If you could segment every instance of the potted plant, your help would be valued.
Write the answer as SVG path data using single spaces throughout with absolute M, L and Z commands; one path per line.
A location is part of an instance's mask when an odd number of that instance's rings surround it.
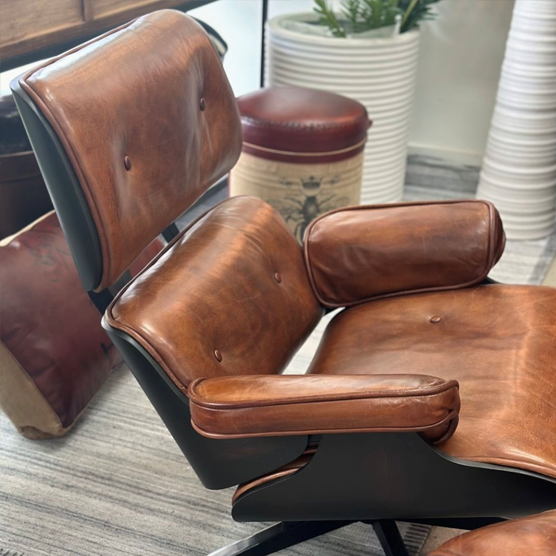
M 340 10 L 335 12 L 328 0 L 315 0 L 314 12 L 282 15 L 269 20 L 267 37 L 266 86 L 301 86 L 328 90 L 356 99 L 365 105 L 373 124 L 366 146 L 361 199 L 362 203 L 382 203 L 399 201 L 403 193 L 408 137 L 416 77 L 419 37 L 418 25 L 422 20 L 433 18 L 432 4 L 440 0 L 342 0 Z

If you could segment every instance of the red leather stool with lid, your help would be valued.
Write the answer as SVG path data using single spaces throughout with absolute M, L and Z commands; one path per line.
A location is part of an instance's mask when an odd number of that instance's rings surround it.
M 249 195 L 261 198 L 278 210 L 296 236 L 300 241 L 308 225 L 316 216 L 333 209 L 359 203 L 362 177 L 363 150 L 370 124 L 365 107 L 357 101 L 329 92 L 295 87 L 267 88 L 241 97 L 238 101 L 243 131 L 243 147 L 241 156 L 230 177 L 230 195 Z

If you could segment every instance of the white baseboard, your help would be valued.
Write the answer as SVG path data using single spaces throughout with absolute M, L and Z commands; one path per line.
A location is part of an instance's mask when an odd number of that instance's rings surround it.
M 483 152 L 470 152 L 427 146 L 414 143 L 409 143 L 409 155 L 417 155 L 429 158 L 435 158 L 451 164 L 459 165 L 482 166 Z

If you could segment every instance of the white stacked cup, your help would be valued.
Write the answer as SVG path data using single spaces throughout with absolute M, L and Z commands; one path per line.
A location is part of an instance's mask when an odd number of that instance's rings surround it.
M 315 18 L 313 13 L 277 16 L 268 22 L 267 36 L 265 86 L 297 86 L 328 90 L 357 100 L 365 106 L 373 123 L 369 133 L 365 151 L 361 203 L 386 203 L 400 201 L 403 194 L 410 122 L 415 87 L 419 39 L 419 34 L 416 30 L 388 38 L 335 38 L 302 34 L 282 27 L 282 21 L 295 17 L 307 21 Z
M 556 0 L 516 0 L 499 86 L 495 110 L 493 116 L 477 194 L 478 198 L 491 200 L 500 211 L 508 239 L 537 239 L 549 235 L 554 228 L 556 209 Z

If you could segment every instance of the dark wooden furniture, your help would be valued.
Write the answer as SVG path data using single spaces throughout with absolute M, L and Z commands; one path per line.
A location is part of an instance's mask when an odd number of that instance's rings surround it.
M 28 139 L 12 96 L 0 97 L 0 239 L 4 238 L 17 232 L 22 228 L 52 209 L 52 204 L 46 188 L 35 157 Z
M 0 56 L 2 72 L 37 60 L 58 54 L 66 50 L 134 18 L 159 9 L 171 8 L 186 11 L 212 2 L 215 0 L 0 0 Z

